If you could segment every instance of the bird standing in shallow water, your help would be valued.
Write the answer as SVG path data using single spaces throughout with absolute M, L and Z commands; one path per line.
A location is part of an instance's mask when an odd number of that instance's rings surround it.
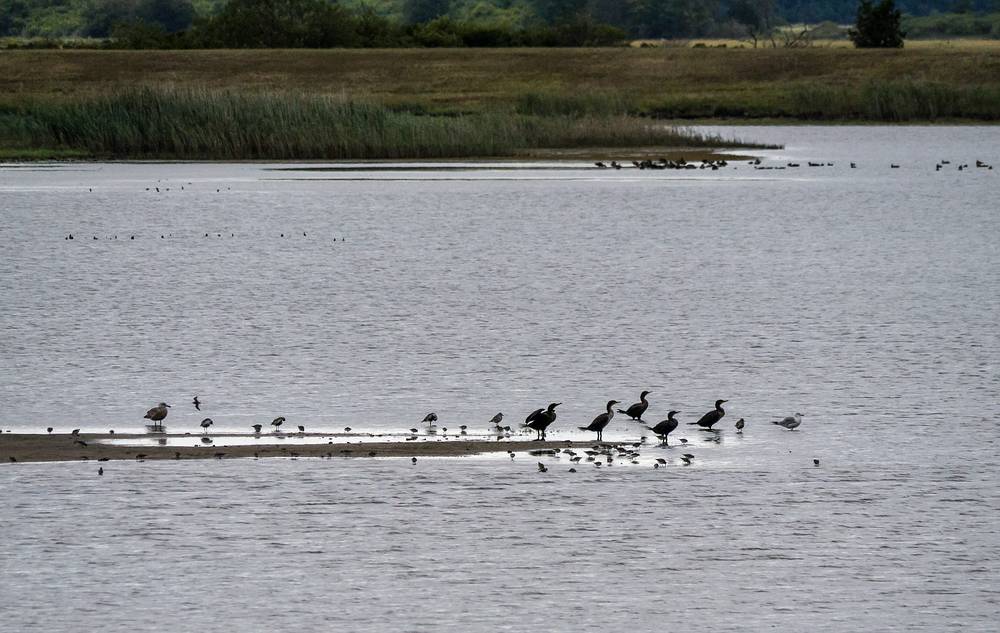
M 438 416 L 435 412 L 431 412 L 426 415 L 422 421 L 423 423 L 427 424 L 426 432 L 430 434 L 436 433 L 437 429 L 436 425 L 433 423 L 438 420 Z
M 148 419 L 152 421 L 152 430 L 157 430 L 162 431 L 162 421 L 167 417 L 169 405 L 163 402 L 148 410 L 143 419 Z
M 255 434 L 259 434 L 262 428 L 262 424 L 254 424 L 250 427 L 253 428 Z
M 772 422 L 789 430 L 793 430 L 801 425 L 803 414 L 796 412 L 794 416 L 788 416 L 779 421 Z
M 741 418 L 736 422 L 735 427 L 736 428 L 738 433 L 742 433 L 743 430 L 745 426 L 745 422 L 743 418 Z
M 215 422 L 209 418 L 205 418 L 200 424 L 201 428 L 203 429 L 203 433 L 207 433 L 208 429 Z
M 640 402 L 632 404 L 628 409 L 624 410 L 619 409 L 618 412 L 629 416 L 632 420 L 641 421 L 641 417 L 645 412 L 649 404 L 645 397 L 652 392 L 650 391 L 642 391 L 640 397 Z
M 546 438 L 546 430 L 555 420 L 557 416 L 555 408 L 561 405 L 561 403 L 550 403 L 546 409 L 538 409 L 532 412 L 526 419 L 522 426 L 535 430 L 537 435 L 536 440 L 544 441 Z
M 606 412 L 595 417 L 591 424 L 585 427 L 578 427 L 580 430 L 597 432 L 597 441 L 603 441 L 603 431 L 615 416 L 613 406 L 619 402 L 615 400 L 609 400 L 606 406 Z
M 285 417 L 279 416 L 273 420 L 271 424 L 274 428 L 274 431 L 277 432 L 282 424 L 285 422 Z
M 678 425 L 678 421 L 673 417 L 680 412 L 672 410 L 668 412 L 668 418 L 651 427 L 646 426 L 657 435 L 661 439 L 664 444 L 668 444 L 668 435 L 676 429 Z
M 705 414 L 696 422 L 692 422 L 687 424 L 696 424 L 703 428 L 711 429 L 713 425 L 717 423 L 725 416 L 725 412 L 721 405 L 729 401 L 720 399 L 715 402 L 715 409 Z

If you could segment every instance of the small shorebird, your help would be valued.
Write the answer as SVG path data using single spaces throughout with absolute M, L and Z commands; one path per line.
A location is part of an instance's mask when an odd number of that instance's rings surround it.
M 298 430 L 300 433 L 304 433 L 305 431 L 305 427 L 302 425 L 298 425 Z
M 253 428 L 255 434 L 259 434 L 261 432 L 262 426 L 261 424 L 254 424 L 250 427 Z
M 490 420 L 490 424 L 494 427 L 494 431 L 500 428 L 500 424 L 503 419 L 503 412 L 499 412 Z
M 779 421 L 774 421 L 772 422 L 789 430 L 794 430 L 801 424 L 803 415 L 797 411 L 793 416 L 788 416 Z
M 738 433 L 742 433 L 743 430 L 745 426 L 745 422 L 743 418 L 740 418 L 735 424 L 735 428 L 736 428 Z
M 282 424 L 285 422 L 285 418 L 280 416 L 272 420 L 271 424 L 274 428 L 274 431 L 277 432 Z
M 205 418 L 200 424 L 201 428 L 203 429 L 203 433 L 207 433 L 208 428 L 215 422 L 210 418 Z

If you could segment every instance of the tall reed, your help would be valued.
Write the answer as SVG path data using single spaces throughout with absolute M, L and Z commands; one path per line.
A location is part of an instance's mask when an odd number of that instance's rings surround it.
M 736 143 L 621 115 L 569 115 L 537 116 L 508 108 L 458 116 L 429 116 L 393 110 L 380 105 L 301 93 L 248 93 L 226 90 L 129 88 L 104 95 L 60 101 L 38 100 L 0 109 L 0 139 L 17 146 L 80 149 L 97 156 L 132 158 L 222 159 L 386 159 L 508 156 L 524 150 L 539 148 L 669 146 L 731 146 Z

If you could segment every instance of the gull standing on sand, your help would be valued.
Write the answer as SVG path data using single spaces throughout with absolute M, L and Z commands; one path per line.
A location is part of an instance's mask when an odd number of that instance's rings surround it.
M 774 424 L 781 426 L 789 430 L 793 430 L 801 425 L 803 414 L 797 412 L 792 416 L 788 416 L 779 421 L 773 421 Z
M 151 430 L 157 430 L 162 431 L 162 422 L 168 414 L 169 405 L 163 402 L 161 402 L 156 406 L 148 410 L 143 418 L 151 420 L 153 424 L 148 426 L 152 427 Z
M 435 412 L 431 412 L 426 415 L 421 422 L 427 424 L 426 432 L 430 434 L 436 433 L 437 429 L 436 425 L 434 423 L 438 420 L 438 416 Z
M 603 431 L 608 425 L 615 415 L 613 406 L 619 402 L 615 400 L 609 400 L 606 406 L 606 412 L 595 417 L 591 424 L 585 427 L 578 427 L 580 430 L 597 432 L 597 441 L 603 441 Z

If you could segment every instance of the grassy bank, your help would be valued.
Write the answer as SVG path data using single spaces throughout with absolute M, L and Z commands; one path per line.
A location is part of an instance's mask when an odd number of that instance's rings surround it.
M 259 94 L 226 90 L 133 88 L 69 99 L 37 98 L 15 105 L 0 106 L 0 143 L 9 148 L 22 148 L 27 155 L 44 149 L 86 153 L 90 156 L 116 158 L 231 159 L 395 159 L 515 156 L 543 148 L 555 149 L 589 147 L 720 147 L 734 144 L 723 139 L 687 132 L 653 121 L 608 111 L 551 114 L 546 116 L 510 108 L 490 110 L 454 116 L 433 116 L 335 97 L 288 92 Z

